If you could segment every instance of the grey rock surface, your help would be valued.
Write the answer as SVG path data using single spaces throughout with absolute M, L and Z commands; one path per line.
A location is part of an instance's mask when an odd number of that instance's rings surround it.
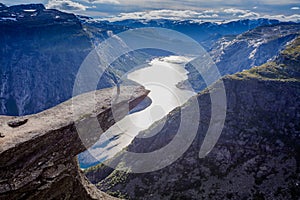
M 83 94 L 73 98 L 57 106 L 34 115 L 24 116 L 28 121 L 26 123 L 14 128 L 8 126 L 7 122 L 14 120 L 18 120 L 18 117 L 0 116 L 0 133 L 6 136 L 0 138 L 0 199 L 91 199 L 115 199 L 100 191 L 88 181 L 79 168 L 76 156 L 85 150 L 96 142 L 100 135 L 117 121 L 125 116 L 128 112 L 123 106 L 131 109 L 141 102 L 147 95 L 149 91 L 140 86 L 121 87 L 121 93 L 115 101 L 114 99 L 115 89 L 111 88 Z M 117 119 L 113 115 L 113 107 L 116 111 Z M 101 130 L 94 127 L 95 123 Z

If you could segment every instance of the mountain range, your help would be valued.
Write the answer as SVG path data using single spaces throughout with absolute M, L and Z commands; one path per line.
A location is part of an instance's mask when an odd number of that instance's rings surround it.
M 261 26 L 236 36 L 224 36 L 215 42 L 214 44 L 208 52 L 218 69 L 221 76 L 232 74 L 246 70 L 256 66 L 259 66 L 275 58 L 286 46 L 288 44 L 300 35 L 300 24 L 292 24 L 280 23 L 280 24 L 265 26 Z M 207 87 L 201 75 L 193 66 L 188 64 L 186 68 L 189 72 L 189 78 L 185 84 L 190 83 L 195 91 L 199 92 Z
M 141 132 L 139 136 L 150 136 L 143 139 L 136 137 L 126 149 L 132 152 L 145 153 L 157 150 L 170 143 L 176 135 L 183 111 L 189 109 L 192 101 L 197 100 L 200 110 L 200 121 L 188 118 L 190 122 L 199 128 L 191 145 L 183 155 L 172 164 L 162 169 L 146 173 L 130 173 L 130 171 L 119 171 L 102 164 L 87 169 L 85 173 L 89 180 L 101 190 L 119 198 L 140 199 L 292 199 L 300 199 L 300 179 L 299 175 L 300 141 L 299 137 L 300 129 L 300 27 L 299 23 L 265 19 L 238 20 L 226 23 L 218 23 L 209 22 L 199 23 L 188 20 L 128 20 L 111 22 L 102 20 L 98 21 L 85 16 L 78 16 L 53 9 L 47 9 L 41 4 L 33 4 L 10 6 L 0 5 L 0 115 L 20 116 L 34 114 L 52 107 L 72 97 L 74 86 L 78 86 L 76 80 L 88 80 L 96 76 L 102 76 L 95 88 L 87 86 L 74 95 L 90 91 L 114 86 L 131 70 L 146 63 L 152 58 L 168 55 L 173 53 L 150 49 L 130 52 L 118 58 L 112 63 L 105 62 L 117 54 L 118 50 L 110 46 L 104 54 L 97 54 L 96 50 L 103 41 L 111 37 L 119 40 L 118 33 L 138 28 L 153 27 L 171 29 L 187 35 L 203 46 L 219 70 L 222 79 L 210 85 L 206 85 L 201 76 L 191 64 L 184 66 L 188 72 L 188 80 L 178 84 L 178 87 L 185 88 L 188 82 L 198 94 L 181 107 L 176 108 L 163 119 L 156 122 L 147 130 Z M 212 102 L 210 96 L 219 89 L 219 83 L 224 83 L 227 99 L 226 117 L 223 131 L 214 148 L 203 157 L 199 157 L 199 152 L 206 139 L 205 134 L 210 124 L 214 127 L 218 122 L 211 120 L 212 112 L 210 106 Z M 127 161 L 126 153 L 122 152 L 107 162 L 122 167 Z M 82 74 L 77 74 L 87 60 L 96 67 Z M 156 136 L 152 133 L 156 128 L 163 127 Z M 124 49 L 130 50 L 128 46 L 120 41 Z M 208 138 L 212 144 L 214 138 Z
M 221 68 L 227 68 L 230 62 L 235 63 L 230 58 L 234 58 L 232 50 L 236 45 L 245 46 L 244 42 L 235 40 L 230 41 L 225 35 L 235 36 L 259 26 L 279 24 L 280 22 L 276 20 L 261 19 L 255 20 L 243 20 L 222 24 L 208 23 L 195 23 L 188 21 L 154 20 L 143 23 L 137 20 L 127 20 L 119 22 L 91 21 L 89 17 L 77 16 L 52 9 L 47 9 L 41 4 L 33 4 L 12 6 L 8 7 L 2 4 L 0 11 L 1 43 L 0 60 L 1 67 L 0 76 L 0 113 L 10 115 L 22 115 L 36 113 L 56 105 L 66 100 L 72 96 L 72 89 L 80 66 L 93 48 L 113 34 L 140 27 L 159 27 L 171 29 L 184 33 L 193 38 L 210 51 L 215 60 L 220 62 Z M 158 51 L 135 52 L 136 51 L 114 62 L 105 72 L 97 88 L 98 89 L 112 86 L 126 72 L 154 56 L 164 55 Z M 236 72 L 249 66 L 248 63 L 259 64 L 275 56 L 278 50 L 294 37 L 298 25 L 294 25 L 294 29 L 278 39 L 278 43 L 274 42 L 277 48 L 266 48 L 266 55 L 260 57 L 261 61 L 255 56 L 236 70 L 238 63 L 230 70 Z M 227 54 L 220 57 L 220 52 L 225 43 L 229 45 L 223 50 Z M 199 77 L 191 72 L 190 79 L 193 84 L 193 76 Z M 254 47 L 249 47 L 248 51 L 254 52 Z M 257 54 L 264 51 L 262 46 Z M 198 85 L 193 88 L 199 90 Z M 226 75 L 228 70 L 224 70 Z

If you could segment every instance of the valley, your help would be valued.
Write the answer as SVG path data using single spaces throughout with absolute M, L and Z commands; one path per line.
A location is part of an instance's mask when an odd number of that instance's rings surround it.
M 187 79 L 187 71 L 185 71 L 184 66 L 190 59 L 190 58 L 175 56 L 170 56 L 168 57 L 163 57 L 154 59 L 150 62 L 148 67 L 136 70 L 128 74 L 127 78 L 140 84 L 150 91 L 148 96 L 151 100 L 151 105 L 141 111 L 129 115 L 114 125 L 104 133 L 96 144 L 85 152 L 79 155 L 79 161 L 81 168 L 85 168 L 90 167 L 110 159 L 127 147 L 138 134 L 141 131 L 148 129 L 153 124 L 164 117 L 175 108 L 182 105 L 191 97 L 195 94 L 194 92 L 180 89 L 176 87 L 176 84 Z
M 161 199 L 165 200 L 182 199 L 196 200 L 243 199 L 265 200 L 300 199 L 300 22 L 297 13 L 291 16 L 258 14 L 261 9 L 256 6 L 250 9 L 221 8 L 199 11 L 161 10 L 127 13 L 120 13 L 116 17 L 92 18 L 88 14 L 97 15 L 97 12 L 87 12 L 103 5 L 107 16 L 111 1 L 87 1 L 49 0 L 47 4 L 0 5 L 0 176 L 0 199 L 10 200 L 19 199 L 131 199 L 144 200 Z M 185 16 L 158 18 L 150 13 L 174 14 L 181 13 Z M 224 15 L 233 17 L 216 22 L 211 18 L 205 20 L 200 17 L 219 17 Z M 297 12 L 300 8 L 292 4 L 288 9 L 290 13 Z M 121 8 L 124 2 L 114 2 L 114 6 Z M 164 43 L 170 45 L 175 52 L 168 51 Z M 188 16 L 196 16 L 200 19 L 188 19 Z

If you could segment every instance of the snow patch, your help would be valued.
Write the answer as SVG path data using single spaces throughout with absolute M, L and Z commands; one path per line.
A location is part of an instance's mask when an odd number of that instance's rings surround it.
M 34 9 L 25 9 L 22 11 L 27 12 L 36 12 L 38 10 Z
M 0 17 L 1 21 L 9 21 L 7 20 L 12 21 L 17 21 L 17 19 L 13 17 L 2 17 L 1 19 Z
M 107 30 L 107 34 L 110 38 L 111 37 L 114 35 L 112 31 L 110 29 L 108 32 Z
M 267 42 L 263 37 L 262 39 L 256 40 L 248 40 L 248 45 L 249 47 L 253 47 L 255 49 L 250 53 L 249 58 L 250 59 L 252 59 L 250 60 L 254 59 L 256 53 L 259 47 L 266 42 Z
M 256 48 L 250 53 L 249 58 L 250 59 L 252 60 L 254 58 L 257 51 L 257 48 Z

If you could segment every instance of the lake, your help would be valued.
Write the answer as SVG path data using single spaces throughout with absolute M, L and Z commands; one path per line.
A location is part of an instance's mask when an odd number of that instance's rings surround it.
M 127 75 L 127 79 L 134 81 L 142 85 L 151 92 L 147 95 L 152 101 L 151 105 L 141 111 L 130 114 L 118 122 L 104 133 L 101 136 L 98 142 L 87 151 L 80 154 L 79 158 L 80 168 L 86 168 L 92 166 L 111 158 L 130 144 L 133 139 L 137 136 L 139 132 L 147 129 L 155 122 L 161 119 L 175 108 L 183 104 L 191 97 L 196 94 L 190 90 L 179 89 L 177 86 L 178 83 L 187 79 L 187 72 L 184 67 L 191 59 L 186 57 L 178 56 L 169 56 L 165 57 L 156 58 L 149 62 L 149 66 L 132 72 Z

